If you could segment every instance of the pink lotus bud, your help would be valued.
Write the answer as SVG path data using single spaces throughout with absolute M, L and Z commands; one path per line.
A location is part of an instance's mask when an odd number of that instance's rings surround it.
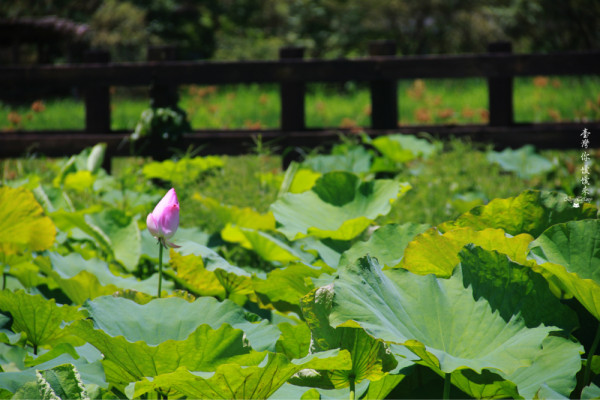
M 150 233 L 162 243 L 174 247 L 179 247 L 165 240 L 174 235 L 179 225 L 179 205 L 176 193 L 174 188 L 171 188 L 156 206 L 152 212 L 147 217 L 147 227 Z

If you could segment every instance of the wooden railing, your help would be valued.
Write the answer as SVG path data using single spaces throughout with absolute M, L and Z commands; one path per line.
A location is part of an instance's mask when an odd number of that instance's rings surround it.
M 186 135 L 179 145 L 184 148 L 191 144 L 206 145 L 205 152 L 234 154 L 246 151 L 252 142 L 251 135 L 260 133 L 264 140 L 280 139 L 279 147 L 294 146 L 313 146 L 327 139 L 336 138 L 342 129 L 305 129 L 305 84 L 312 82 L 334 82 L 357 81 L 369 82 L 371 94 L 371 127 L 365 129 L 367 133 L 375 135 L 393 132 L 413 133 L 423 131 L 439 136 L 469 136 L 475 140 L 489 141 L 501 147 L 531 143 L 543 148 L 579 148 L 578 136 L 584 127 L 591 131 L 600 131 L 600 122 L 573 123 L 515 124 L 513 117 L 513 78 L 519 76 L 554 75 L 596 75 L 600 73 L 600 51 L 572 52 L 553 54 L 512 54 L 510 43 L 491 43 L 486 54 L 409 56 L 395 57 L 395 44 L 386 41 L 371 43 L 369 57 L 357 59 L 303 59 L 304 49 L 291 47 L 280 49 L 280 60 L 268 61 L 224 62 L 204 61 L 195 62 L 171 61 L 174 53 L 160 50 L 148 53 L 154 61 L 139 63 L 111 63 L 106 52 L 89 52 L 84 64 L 50 66 L 0 67 L 0 91 L 9 87 L 81 87 L 84 94 L 86 115 L 84 131 L 45 131 L 0 133 L 0 157 L 18 156 L 34 146 L 37 151 L 50 155 L 67 155 L 100 141 L 108 143 L 108 155 L 127 154 L 128 147 L 118 145 L 129 132 L 115 132 L 110 130 L 110 86 L 129 86 L 152 85 L 151 95 L 155 103 L 164 106 L 174 101 L 173 88 L 185 84 L 214 85 L 242 83 L 274 83 L 280 85 L 281 99 L 280 129 L 259 131 L 201 130 Z M 489 123 L 480 125 L 399 126 L 397 80 L 420 78 L 467 78 L 480 77 L 487 79 L 489 96 Z

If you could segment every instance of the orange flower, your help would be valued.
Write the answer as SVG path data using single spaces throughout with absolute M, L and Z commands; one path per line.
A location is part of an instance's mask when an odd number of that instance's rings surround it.
M 35 112 L 41 112 L 45 110 L 45 106 L 42 100 L 36 100 L 38 101 L 34 101 L 31 106 L 31 110 Z
M 439 110 L 437 114 L 440 119 L 447 119 L 453 116 L 454 112 L 455 111 L 451 108 L 447 108 L 445 109 Z
M 10 111 L 7 117 L 8 120 L 11 125 L 16 126 L 20 125 L 22 121 L 22 117 L 16 112 L 12 111 L 11 113 Z
M 468 107 L 465 107 L 461 112 L 462 117 L 468 119 L 470 119 L 474 117 L 475 113 L 476 112 Z
M 489 111 L 486 109 L 480 109 L 479 113 L 480 115 L 480 119 L 485 123 L 489 122 Z
M 547 86 L 549 80 L 547 77 L 543 76 L 536 76 L 533 80 L 534 85 L 537 87 L 543 87 Z
M 415 119 L 420 122 L 430 122 L 431 118 L 430 114 L 428 110 L 423 108 L 422 108 L 415 110 Z

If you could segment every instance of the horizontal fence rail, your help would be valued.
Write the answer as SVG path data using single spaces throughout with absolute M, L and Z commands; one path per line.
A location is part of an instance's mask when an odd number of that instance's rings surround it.
M 315 82 L 334 82 L 357 81 L 369 82 L 371 93 L 371 127 L 364 130 L 369 134 L 377 135 L 400 131 L 407 134 L 425 131 L 437 136 L 466 136 L 475 140 L 492 142 L 498 147 L 516 147 L 530 143 L 542 148 L 579 148 L 578 137 L 582 130 L 600 131 L 600 122 L 574 123 L 515 124 L 513 118 L 513 78 L 520 76 L 553 75 L 596 75 L 600 73 L 600 51 L 568 52 L 557 54 L 512 54 L 510 42 L 490 43 L 487 54 L 410 56 L 396 57 L 394 42 L 384 41 L 370 44 L 369 58 L 327 60 L 303 59 L 304 49 L 295 47 L 280 49 L 280 60 L 268 61 L 221 62 L 208 61 L 186 62 L 173 60 L 175 52 L 168 48 L 149 51 L 149 61 L 142 63 L 111 63 L 107 52 L 88 52 L 84 64 L 0 67 L 0 91 L 22 87 L 34 88 L 38 86 L 63 88 L 80 87 L 84 96 L 86 112 L 86 131 L 45 131 L 0 133 L 0 157 L 15 157 L 31 150 L 54 156 L 68 155 L 99 142 L 107 142 L 107 155 L 127 155 L 130 147 L 122 145 L 129 132 L 118 132 L 110 130 L 110 86 L 130 86 L 151 85 L 151 103 L 157 106 L 175 106 L 177 101 L 176 86 L 186 84 L 218 85 L 223 84 L 274 83 L 281 85 L 281 122 L 279 130 L 204 130 L 186 134 L 177 147 L 184 148 L 190 145 L 205 145 L 204 153 L 238 154 L 247 151 L 253 144 L 253 135 L 261 135 L 263 140 L 274 140 L 280 149 L 290 146 L 315 146 L 337 138 L 340 133 L 353 133 L 342 129 L 305 129 L 305 84 Z M 488 79 L 489 124 L 480 125 L 398 126 L 397 80 L 420 78 L 466 78 L 481 77 Z M 146 155 L 156 155 L 165 150 L 149 148 Z

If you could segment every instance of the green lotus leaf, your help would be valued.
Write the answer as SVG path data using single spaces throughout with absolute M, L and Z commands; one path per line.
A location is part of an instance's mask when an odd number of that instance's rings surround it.
M 338 267 L 341 257 L 344 252 L 349 250 L 352 244 L 351 241 L 345 241 L 329 239 L 318 239 L 314 237 L 308 236 L 294 241 L 293 244 L 301 248 L 305 252 L 312 253 L 316 258 L 317 256 L 321 259 L 311 261 L 311 265 L 320 266 L 324 264 L 329 267 L 332 271 Z
M 265 356 L 254 349 L 262 350 L 274 345 L 280 333 L 276 328 L 265 324 L 253 324 L 244 319 L 245 311 L 230 301 L 220 303 L 212 298 L 202 298 L 190 303 L 180 298 L 170 298 L 156 299 L 142 306 L 127 299 L 105 296 L 88 302 L 84 305 L 93 320 L 77 321 L 70 326 L 70 330 L 100 350 L 105 357 L 104 364 L 108 380 L 123 386 L 144 378 L 172 372 L 181 366 L 197 371 L 210 371 L 224 363 L 260 362 Z
M 310 168 L 314 171 L 324 174 L 335 171 L 346 171 L 356 174 L 367 173 L 370 169 L 372 155 L 362 146 L 354 146 L 350 148 L 339 146 L 328 155 L 317 155 L 308 157 L 303 161 L 302 165 Z
M 487 250 L 494 250 L 507 255 L 512 259 L 523 264 L 534 264 L 527 260 L 527 249 L 533 238 L 527 234 L 522 234 L 515 236 L 506 235 L 503 230 L 490 228 L 479 231 L 469 228 L 458 228 L 442 234 L 434 227 L 414 238 L 416 239 L 409 243 L 406 249 L 404 258 L 399 266 L 415 273 L 423 275 L 432 273 L 440 277 L 449 277 L 459 261 L 458 253 L 467 243 L 473 243 Z
M 41 399 L 53 400 L 57 398 L 62 399 L 89 399 L 78 371 L 73 364 L 64 364 L 45 370 L 36 371 L 37 379 L 37 385 Z
M 339 388 L 349 386 L 351 382 L 358 383 L 364 380 L 377 380 L 382 378 L 387 372 L 399 365 L 395 358 L 382 342 L 371 337 L 363 329 L 347 328 L 343 327 L 333 328 L 329 325 L 328 318 L 332 305 L 332 298 L 324 291 L 314 290 L 302 299 L 302 311 L 306 321 L 311 330 L 311 352 L 316 352 L 339 348 L 350 351 L 352 361 L 352 369 L 339 371 L 328 368 L 328 371 L 321 372 L 322 378 L 309 377 L 308 380 L 315 380 L 315 386 L 322 387 L 326 389 Z M 295 384 L 302 384 L 306 377 L 299 377 L 289 382 Z M 323 383 L 316 383 L 321 379 Z
M 243 208 L 235 206 L 222 204 L 214 198 L 203 196 L 199 193 L 195 193 L 192 198 L 198 201 L 207 209 L 220 220 L 223 225 L 232 224 L 241 227 L 259 230 L 275 230 L 275 219 L 272 212 L 262 214 L 248 207 Z
M 391 224 L 378 228 L 366 242 L 360 241 L 352 245 L 352 247 L 343 254 L 341 264 L 352 262 L 368 254 L 372 257 L 376 258 L 381 265 L 392 267 L 400 263 L 404 255 L 406 247 L 417 235 L 423 233 L 430 226 L 423 224 L 408 223 L 403 225 Z M 389 245 L 393 242 L 393 246 Z
M 22 250 L 39 251 L 45 250 L 49 248 L 53 245 L 56 234 L 56 229 L 51 219 L 43 215 L 44 212 L 41 205 L 36 200 L 31 191 L 24 189 L 15 189 L 5 186 L 0 187 L 0 252 L 7 255 L 14 254 Z
M 39 295 L 30 295 L 21 290 L 14 292 L 7 290 L 0 291 L 0 310 L 10 313 L 13 319 L 12 330 L 15 332 L 22 332 L 26 334 L 28 343 L 36 349 L 40 346 L 56 343 L 65 338 L 68 334 L 62 327 L 63 322 L 68 322 L 81 319 L 86 316 L 75 308 L 67 305 L 57 305 L 54 299 L 47 300 Z
M 275 326 L 267 325 L 265 320 L 260 323 L 250 323 L 246 317 L 246 310 L 232 302 L 227 300 L 220 302 L 213 298 L 203 297 L 191 302 L 175 297 L 160 299 L 155 299 L 143 305 L 138 304 L 128 299 L 109 296 L 103 296 L 85 303 L 84 307 L 88 312 L 94 323 L 94 328 L 99 329 L 111 337 L 122 336 L 131 342 L 142 341 L 146 344 L 154 346 L 168 340 L 181 341 L 203 324 L 215 330 L 225 323 L 244 331 L 247 339 L 255 350 L 273 349 L 280 332 Z M 272 342 L 269 347 L 259 346 L 266 338 Z M 177 319 L 169 320 L 169 324 L 165 323 L 165 318 L 177 315 Z
M 275 308 L 283 312 L 288 311 L 292 311 L 299 312 L 299 305 L 302 297 L 315 288 L 311 278 L 316 278 L 326 271 L 301 263 L 290 264 L 287 268 L 275 269 L 269 273 L 266 279 L 261 279 L 257 277 L 252 278 L 254 289 L 263 304 L 273 304 Z
M 151 162 L 144 165 L 142 172 L 147 179 L 159 179 L 172 182 L 179 186 L 198 179 L 201 173 L 214 169 L 224 167 L 224 162 L 222 158 L 217 156 L 207 156 L 205 157 L 199 157 L 189 158 L 187 157 L 177 161 L 170 160 Z
M 125 215 L 122 211 L 115 209 L 110 209 L 99 212 L 95 209 L 86 211 L 68 212 L 61 210 L 53 212 L 51 216 L 59 229 L 65 232 L 71 232 L 71 236 L 76 234 L 78 239 L 88 239 L 94 242 L 104 252 L 110 257 L 122 263 L 124 267 L 131 271 L 135 270 L 141 254 L 141 236 L 136 219 Z
M 93 384 L 102 387 L 108 387 L 105 377 L 104 371 L 100 360 L 89 361 L 83 357 L 75 359 L 70 355 L 66 354 L 62 355 L 33 367 L 20 371 L 6 372 L 0 373 L 0 388 L 4 388 L 12 393 L 16 393 L 21 388 L 28 383 L 37 381 L 36 371 L 49 369 L 66 364 L 73 364 L 79 373 L 81 381 L 86 384 Z
M 355 175 L 347 172 L 330 172 L 320 177 L 311 190 L 299 194 L 289 193 L 283 194 L 271 207 L 276 219 L 281 225 L 278 230 L 291 240 L 306 236 L 314 236 L 320 238 L 330 238 L 340 240 L 349 240 L 357 236 L 378 216 L 387 214 L 391 208 L 391 203 L 411 187 L 407 184 L 403 184 L 389 180 L 379 180 L 363 182 Z
M 300 323 L 295 325 L 285 322 L 279 324 L 278 327 L 281 331 L 281 335 L 276 345 L 277 352 L 285 355 L 290 359 L 298 359 L 307 356 L 309 351 L 311 339 L 311 334 L 310 329 L 306 323 Z
M 165 271 L 169 276 L 193 294 L 200 296 L 209 296 L 218 297 L 222 299 L 225 298 L 226 293 L 225 289 L 214 272 L 206 269 L 202 258 L 193 254 L 189 254 L 184 256 L 175 251 L 171 251 L 170 263 L 173 273 L 169 271 Z
M 532 269 L 515 262 L 506 255 L 469 244 L 459 253 L 460 263 L 462 267 L 463 284 L 471 286 L 474 299 L 485 298 L 494 311 L 498 311 L 505 321 L 510 320 L 518 308 L 520 317 L 527 327 L 533 328 L 541 325 L 558 327 L 570 334 L 578 325 L 577 316 L 571 308 L 561 303 L 551 292 L 547 282 L 542 275 L 535 273 Z
M 436 153 L 441 149 L 441 143 L 431 143 L 424 139 L 420 139 L 414 136 L 410 135 L 395 134 L 393 135 L 380 136 L 370 142 L 380 153 L 394 162 L 399 163 L 403 163 L 419 157 L 427 159 Z
M 538 236 L 545 230 L 555 224 L 576 220 L 595 218 L 598 212 L 596 207 L 588 203 L 583 204 L 580 208 L 575 208 L 559 193 L 542 191 L 528 190 L 515 197 L 504 199 L 494 199 L 486 205 L 479 206 L 460 216 L 456 220 L 443 223 L 437 227 L 442 233 L 460 227 L 470 227 L 477 230 L 482 230 L 486 228 L 499 228 L 512 235 L 517 235 L 521 233 L 527 233 L 534 237 Z
M 285 383 L 270 397 L 273 399 L 291 399 L 314 400 L 346 400 L 350 398 L 350 388 L 348 387 L 337 389 L 325 389 L 300 386 L 293 385 L 289 383 Z M 366 392 L 370 384 L 369 380 L 365 380 L 355 386 L 355 399 L 362 399 Z
M 506 288 L 492 304 L 481 294 L 486 291 L 477 286 L 479 282 L 475 278 L 468 283 L 464 282 L 462 267 L 458 266 L 450 279 L 440 279 L 432 275 L 420 276 L 401 269 L 383 271 L 373 259 L 367 257 L 340 270 L 339 277 L 333 284 L 316 290 L 318 296 L 330 296 L 334 299 L 329 320 L 332 326 L 345 326 L 362 327 L 372 337 L 391 343 L 403 344 L 421 358 L 423 363 L 446 373 L 465 368 L 469 368 L 479 373 L 484 369 L 510 374 L 521 367 L 530 365 L 540 350 L 542 342 L 548 333 L 559 328 L 542 326 L 528 328 L 522 317 L 523 305 L 517 300 L 525 296 L 521 288 L 510 285 L 510 281 L 501 282 L 509 273 L 495 278 Z M 476 292 L 482 297 L 475 297 Z
M 284 355 L 277 353 L 269 353 L 260 360 L 254 364 L 231 364 L 220 365 L 215 372 L 194 372 L 181 368 L 172 373 L 157 376 L 151 381 L 147 379 L 136 383 L 133 396 L 137 397 L 150 391 L 158 389 L 162 392 L 169 391 L 192 398 L 229 399 L 264 399 L 270 396 L 294 374 L 303 368 L 322 368 L 328 366 L 340 369 L 347 368 L 349 363 L 349 354 L 342 350 L 333 350 L 309 355 L 301 359 L 290 360 Z
M 177 257 L 177 252 L 171 249 L 171 257 L 173 269 L 177 274 L 166 271 L 170 276 L 189 290 L 198 295 L 211 295 L 230 299 L 240 304 L 244 304 L 248 296 L 253 296 L 252 278 L 250 274 L 241 268 L 231 265 L 214 251 L 204 246 L 186 241 L 182 241 L 178 253 L 185 258 Z
M 600 320 L 600 263 L 600 220 L 596 219 L 591 220 L 573 221 L 555 225 L 549 228 L 530 245 L 530 257 L 560 280 L 569 293 L 575 296 L 584 307 L 595 317 Z
M 51 277 L 66 295 L 76 304 L 82 304 L 86 300 L 113 293 L 120 289 L 128 289 L 154 295 L 158 284 L 158 275 L 154 274 L 148 279 L 141 281 L 132 276 L 127 277 L 117 276 L 110 271 L 107 263 L 99 259 L 93 259 L 85 260 L 81 255 L 74 253 L 64 256 L 54 253 L 49 254 L 50 263 L 38 262 L 40 268 L 47 276 Z M 172 288 L 171 282 L 164 282 L 163 288 Z
M 503 170 L 508 171 L 515 172 L 520 178 L 529 179 L 535 176 L 547 173 L 553 170 L 557 166 L 544 157 L 536 153 L 534 145 L 526 145 L 516 150 L 505 148 L 502 152 L 490 151 L 486 155 L 489 162 L 499 164 Z
M 268 234 L 257 230 L 235 226 L 228 224 L 221 232 L 221 236 L 226 242 L 238 243 L 243 247 L 247 249 L 252 250 L 258 254 L 264 261 L 275 262 L 285 264 L 305 258 L 311 255 L 302 255 L 283 242 Z
M 141 236 L 136 219 L 128 216 L 120 210 L 114 209 L 109 209 L 98 213 L 87 215 L 85 220 L 91 220 L 92 224 L 100 228 L 106 235 L 109 239 L 115 259 L 123 264 L 127 270 L 132 271 L 136 269 L 141 253 Z
M 592 383 L 590 385 L 583 388 L 581 395 L 581 399 L 583 400 L 600 399 L 600 387 Z
M 406 376 L 402 374 L 386 374 L 379 380 L 370 382 L 366 393 L 362 399 L 366 400 L 370 400 L 385 399 L 388 395 Z

